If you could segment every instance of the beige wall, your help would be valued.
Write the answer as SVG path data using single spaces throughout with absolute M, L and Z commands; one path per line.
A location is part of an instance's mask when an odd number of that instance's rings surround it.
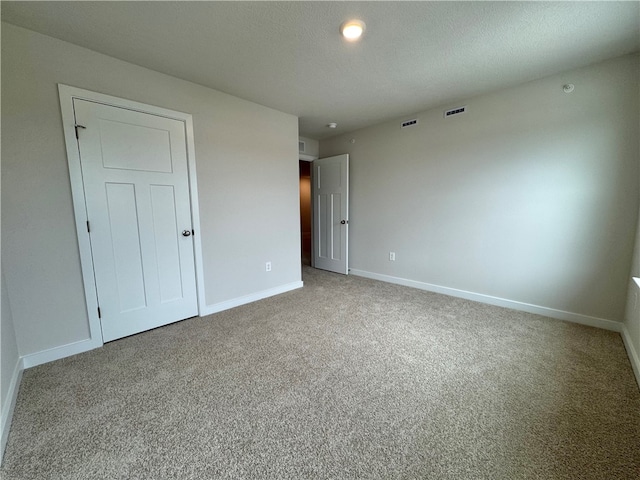
M 206 305 L 214 305 L 297 282 L 301 280 L 298 185 L 297 118 L 235 97 L 130 64 L 8 24 L 2 24 L 2 257 L 21 356 L 89 338 L 89 330 L 83 290 L 57 89 L 59 83 L 193 114 L 206 297 Z M 273 271 L 266 274 L 265 261 L 272 261 Z
M 350 268 L 485 295 L 559 311 L 619 322 L 623 320 L 638 211 L 638 56 L 627 56 L 452 104 L 320 142 L 320 156 L 350 153 Z M 444 109 L 467 104 L 468 113 L 444 120 Z M 418 126 L 400 130 L 400 120 L 419 118 Z M 561 88 L 566 82 L 575 84 L 575 92 L 566 95 Z M 389 251 L 396 251 L 396 262 L 389 262 Z

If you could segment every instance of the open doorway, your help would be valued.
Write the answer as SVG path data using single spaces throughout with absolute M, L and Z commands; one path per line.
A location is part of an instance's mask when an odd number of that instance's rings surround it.
M 311 174 L 312 162 L 299 160 L 300 204 L 300 221 L 301 243 L 301 261 L 303 265 L 312 265 L 312 215 L 311 192 Z

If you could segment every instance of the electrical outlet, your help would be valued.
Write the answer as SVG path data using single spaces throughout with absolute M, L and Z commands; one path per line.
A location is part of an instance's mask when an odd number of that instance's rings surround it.
M 272 268 L 271 262 L 266 262 L 265 267 L 266 272 L 270 272 Z
M 396 260 L 395 256 L 395 252 L 389 252 L 389 259 L 390 261 L 394 261 Z

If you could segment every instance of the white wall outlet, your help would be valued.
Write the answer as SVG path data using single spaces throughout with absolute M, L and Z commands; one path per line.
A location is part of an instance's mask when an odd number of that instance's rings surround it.
M 396 260 L 395 256 L 395 252 L 389 252 L 389 261 L 394 261 Z
M 266 262 L 265 266 L 265 270 L 266 272 L 270 272 L 272 270 L 272 266 L 271 262 Z

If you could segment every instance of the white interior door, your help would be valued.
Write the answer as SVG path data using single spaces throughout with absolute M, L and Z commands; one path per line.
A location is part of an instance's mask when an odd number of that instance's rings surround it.
M 73 100 L 82 171 L 93 261 L 103 337 L 103 341 L 109 341 L 197 315 L 197 299 L 185 130 L 183 121 L 78 99 Z
M 348 154 L 314 160 L 312 183 L 314 215 L 314 267 L 343 274 L 348 274 L 348 210 L 349 158 Z

